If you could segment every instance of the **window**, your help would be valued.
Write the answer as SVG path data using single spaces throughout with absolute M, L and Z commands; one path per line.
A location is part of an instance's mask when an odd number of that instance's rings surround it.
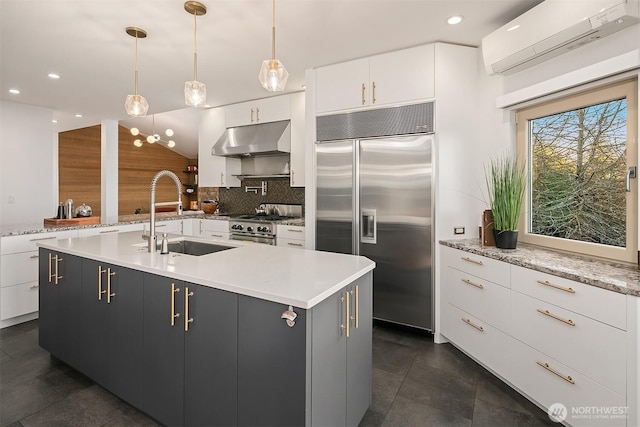
M 527 164 L 528 183 L 525 211 L 520 220 L 521 241 L 553 248 L 630 262 L 637 262 L 637 209 L 638 190 L 637 179 L 628 178 L 629 168 L 637 166 L 637 125 L 638 121 L 637 98 L 637 80 L 615 84 L 526 108 L 517 112 L 518 157 Z

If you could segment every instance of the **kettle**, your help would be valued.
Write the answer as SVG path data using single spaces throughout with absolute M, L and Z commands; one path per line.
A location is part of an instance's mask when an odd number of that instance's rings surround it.
M 76 217 L 90 217 L 92 214 L 92 208 L 89 206 L 83 203 L 83 204 L 77 207 L 75 211 Z

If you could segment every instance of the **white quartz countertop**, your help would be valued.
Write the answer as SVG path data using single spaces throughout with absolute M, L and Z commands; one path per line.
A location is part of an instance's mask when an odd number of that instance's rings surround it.
M 242 244 L 231 249 L 200 256 L 193 256 L 174 253 L 162 255 L 158 252 L 149 253 L 140 232 L 127 232 L 95 236 L 39 242 L 38 246 L 78 256 L 172 278 L 305 309 L 311 308 L 353 281 L 374 269 L 375 263 L 366 257 L 258 244 Z M 171 241 L 185 239 L 221 244 L 222 242 L 173 235 L 169 235 Z

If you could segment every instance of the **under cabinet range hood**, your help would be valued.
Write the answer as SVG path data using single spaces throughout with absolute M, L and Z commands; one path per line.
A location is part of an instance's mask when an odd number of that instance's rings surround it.
M 212 147 L 211 154 L 216 156 L 243 157 L 258 155 L 269 155 L 285 153 L 289 153 L 291 145 L 291 129 L 290 120 L 227 128 L 222 135 Z

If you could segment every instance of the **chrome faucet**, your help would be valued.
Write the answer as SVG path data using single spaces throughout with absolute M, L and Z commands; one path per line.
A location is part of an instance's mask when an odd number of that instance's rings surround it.
M 156 174 L 152 180 L 150 188 L 150 224 L 149 237 L 148 252 L 155 252 L 157 249 L 157 237 L 155 231 L 155 210 L 156 206 L 164 206 L 177 205 L 176 211 L 178 215 L 182 215 L 183 211 L 182 206 L 182 200 L 181 196 L 182 192 L 182 186 L 180 181 L 176 174 L 168 170 L 162 170 Z M 164 202 L 156 203 L 155 201 L 157 181 L 163 176 L 168 176 L 174 180 L 177 186 L 178 200 L 171 202 Z

